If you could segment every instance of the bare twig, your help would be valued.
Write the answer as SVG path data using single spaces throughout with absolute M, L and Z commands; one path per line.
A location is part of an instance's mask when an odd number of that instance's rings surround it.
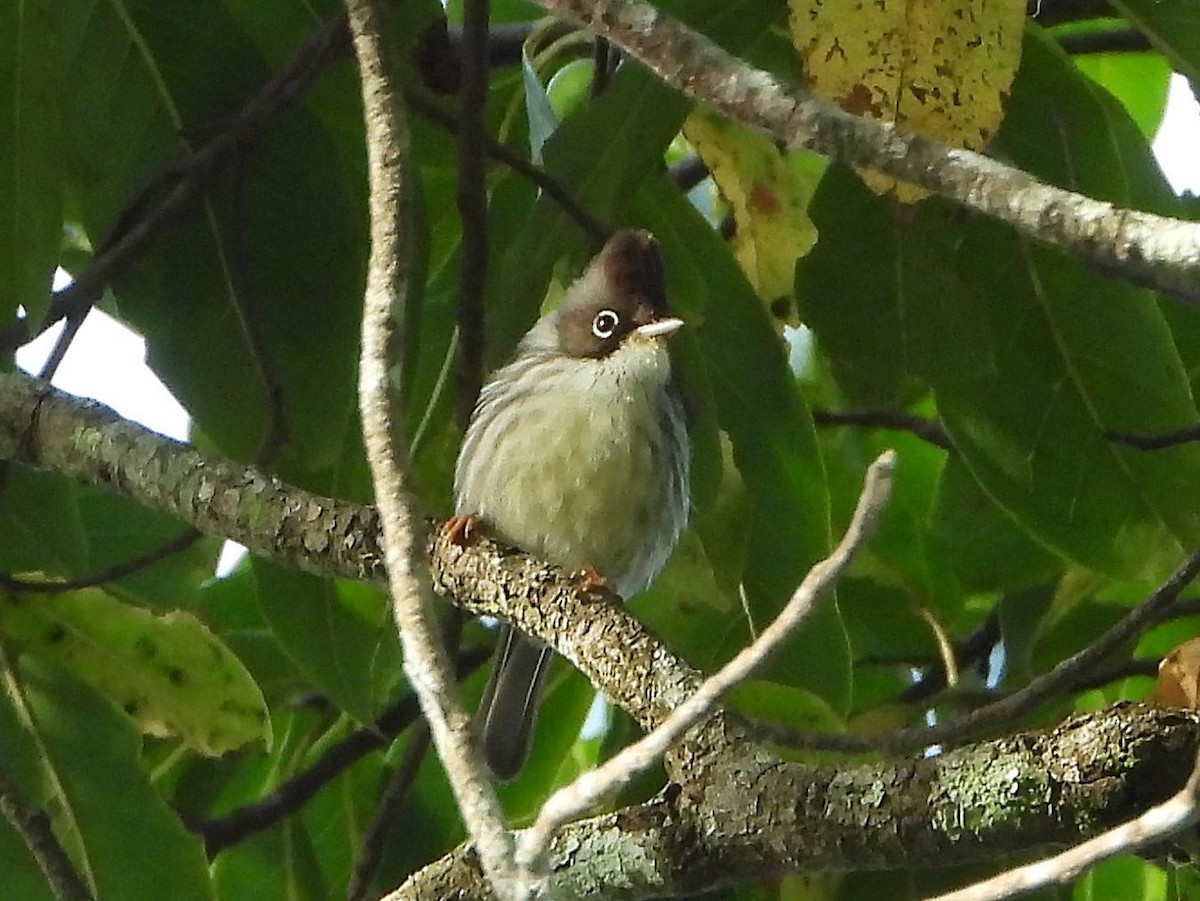
M 595 769 L 579 776 L 573 783 L 555 792 L 545 803 L 532 827 L 521 834 L 516 857 L 523 875 L 535 880 L 541 876 L 545 853 L 555 832 L 562 826 L 589 811 L 602 797 L 626 784 L 651 765 L 690 728 L 711 714 L 723 693 L 750 676 L 799 627 L 821 597 L 831 589 L 861 547 L 871 538 L 890 493 L 896 458 L 894 451 L 886 451 L 869 467 L 855 512 L 841 542 L 826 559 L 814 565 L 776 618 L 755 641 L 709 678 L 655 729 Z
M 423 724 L 412 735 L 399 764 L 392 774 L 375 810 L 371 822 L 363 836 L 347 887 L 347 901 L 358 901 L 367 897 L 372 879 L 378 867 L 388 830 L 396 819 L 396 814 L 418 772 L 430 744 L 429 731 Z
M 296 812 L 331 781 L 369 753 L 384 746 L 419 718 L 419 708 L 415 696 L 407 695 L 393 705 L 378 718 L 372 726 L 358 729 L 327 749 L 310 767 L 290 777 L 261 799 L 216 818 L 205 820 L 187 819 L 188 828 L 202 837 L 210 859 L 226 848 Z M 474 671 L 490 656 L 489 652 L 476 650 L 459 655 L 458 676 L 462 678 Z
M 902 411 L 881 409 L 842 411 L 832 411 L 816 409 L 812 413 L 814 423 L 818 426 L 851 426 L 907 432 L 928 443 L 946 450 L 952 450 L 952 444 L 944 430 L 938 422 Z
M 118 563 L 102 571 L 74 579 L 45 582 L 31 581 L 0 574 L 0 587 L 25 594 L 50 594 L 107 584 L 152 566 L 171 556 L 187 549 L 203 536 L 197 529 L 189 528 L 173 539 L 141 555 Z
M 982 155 L 899 130 L 890 124 L 855 116 L 796 87 L 784 87 L 772 74 L 751 67 L 698 33 L 641 0 L 537 0 L 543 7 L 578 23 L 613 42 L 683 94 L 741 122 L 763 130 L 793 148 L 806 147 L 848 163 L 867 166 L 925 188 L 968 208 L 1008 223 L 1022 233 L 1065 249 L 1136 283 L 1166 291 L 1192 303 L 1200 303 L 1200 224 L 1127 209 L 1046 184 L 1023 172 Z
M 400 761 L 380 798 L 367 829 L 363 835 L 347 887 L 347 900 L 354 901 L 365 897 L 379 864 L 390 827 L 397 819 L 396 814 L 417 774 L 429 748 L 430 737 L 427 725 L 422 721 L 414 731 Z M 447 650 L 457 656 L 460 647 L 465 616 L 462 611 L 455 608 L 451 610 L 444 629 L 444 639 Z
M 362 85 L 370 187 L 371 248 L 364 303 L 360 373 L 360 401 L 365 445 L 372 473 L 395 617 L 403 649 L 404 670 L 419 699 L 422 711 L 485 873 L 501 898 L 512 896 L 512 840 L 471 728 L 471 720 L 455 691 L 452 667 L 434 622 L 428 572 L 423 559 L 423 524 L 413 511 L 394 444 L 388 385 L 388 352 L 396 311 L 407 291 L 406 212 L 408 133 L 387 60 L 379 14 L 372 0 L 346 0 Z
M 1165 582 L 1153 591 L 1141 605 L 1129 612 L 1086 648 L 1058 663 L 1052 670 L 1032 680 L 1022 689 L 946 724 L 927 728 L 913 728 L 867 736 L 814 733 L 756 720 L 755 729 L 782 745 L 795 748 L 852 752 L 875 751 L 901 752 L 914 750 L 934 744 L 954 744 L 1010 725 L 1059 693 L 1073 689 L 1086 679 L 1096 667 L 1147 626 L 1158 621 L 1163 613 L 1200 572 L 1200 549 L 1182 562 Z
M 578 204 L 565 187 L 548 173 L 511 150 L 485 133 L 482 138 L 487 155 L 500 162 L 517 174 L 529 180 L 556 202 L 567 216 L 574 221 L 590 240 L 595 249 L 599 249 L 611 233 L 611 229 Z M 458 118 L 414 92 L 406 94 L 406 101 L 417 113 L 450 131 L 459 131 Z
M 457 393 L 459 425 L 465 427 L 470 418 L 482 384 L 484 343 L 483 322 L 484 318 L 483 291 L 489 255 L 484 145 L 486 103 L 488 86 L 487 49 L 489 14 L 488 0 L 464 0 L 462 40 L 460 46 L 462 69 L 458 142 L 458 182 L 456 198 L 462 229 L 462 257 L 457 311 L 459 340 Z
M 54 834 L 48 817 L 41 811 L 28 805 L 17 786 L 4 768 L 0 764 L 0 812 L 20 837 L 38 864 L 58 901 L 91 901 L 93 895 L 83 882 L 66 853 Z
M 1076 55 L 1114 53 L 1145 52 L 1153 49 L 1149 40 L 1145 35 L 1133 28 L 1126 27 L 1106 30 L 1086 32 L 1059 36 L 1058 41 L 1063 50 L 1069 54 Z
M 1192 425 L 1167 432 L 1152 434 L 1138 434 L 1109 430 L 1104 433 L 1104 437 L 1110 441 L 1140 450 L 1160 450 L 1200 441 L 1200 425 Z
M 1139 816 L 1057 855 L 1012 869 L 959 890 L 941 895 L 931 901 L 996 901 L 1074 879 L 1090 867 L 1108 858 L 1133 852 L 1163 840 L 1196 823 L 1200 818 L 1197 802 L 1200 791 L 1200 758 L 1198 758 L 1186 785 L 1168 800 L 1151 808 Z

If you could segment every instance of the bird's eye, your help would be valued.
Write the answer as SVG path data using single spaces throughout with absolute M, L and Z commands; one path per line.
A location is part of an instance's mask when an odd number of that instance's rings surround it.
M 605 341 L 615 334 L 620 321 L 618 314 L 611 310 L 606 309 L 599 312 L 595 317 L 592 324 L 592 331 L 594 336 Z

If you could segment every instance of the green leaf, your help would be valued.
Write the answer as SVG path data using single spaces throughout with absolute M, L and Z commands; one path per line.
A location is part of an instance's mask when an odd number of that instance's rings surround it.
M 934 539 L 946 554 L 964 588 L 973 593 L 1025 588 L 1035 584 L 1054 580 L 1063 567 L 1063 560 L 1035 540 L 987 496 L 956 455 L 947 460 L 937 487 L 930 516 Z
M 1156 53 L 1110 53 L 1082 55 L 1072 57 L 1079 69 L 1119 99 L 1137 125 L 1142 134 L 1152 138 L 1160 125 L 1167 98 L 1171 69 L 1163 57 Z
M 0 206 L 0 324 L 16 316 L 18 305 L 23 305 L 31 323 L 38 322 L 46 307 L 61 244 L 63 223 L 62 204 L 63 155 L 62 110 L 58 95 L 58 56 L 53 3 L 35 1 L 0 4 L 0 195 L 6 199 Z
M 944 423 L 964 462 L 993 500 L 1040 540 L 1063 555 L 1110 574 L 1128 576 L 1162 571 L 1200 538 L 1200 529 L 1190 497 L 1199 486 L 1200 452 L 1190 446 L 1153 454 L 1127 450 L 1106 438 L 1107 430 L 1152 434 L 1193 423 L 1197 417 L 1188 379 L 1170 330 L 1152 294 L 1102 276 L 1083 263 L 1015 236 L 1009 229 L 990 222 L 973 223 L 957 248 L 958 273 L 947 272 L 944 261 L 954 239 L 934 202 L 925 205 L 902 241 L 906 336 L 914 363 L 930 379 Z M 1062 54 L 1032 31 L 1002 135 L 1003 148 L 1033 172 L 1079 191 L 1126 202 L 1156 199 L 1164 188 L 1137 130 L 1113 99 L 1081 78 Z M 978 324 L 970 331 L 953 328 L 960 321 Z M 1063 132 L 1078 136 L 1068 145 L 1057 139 Z
M 1194 82 L 1200 79 L 1200 23 L 1197 19 L 1195 5 L 1189 0 L 1112 0 L 1112 6 L 1126 17 L 1140 31 L 1148 38 L 1154 48 L 1164 55 L 1172 68 L 1184 74 Z
M 63 670 L 24 655 L 18 673 L 10 672 L 12 691 L 4 696 L 3 703 L 14 705 L 25 726 L 21 733 L 2 736 L 4 748 L 20 743 L 36 747 L 51 793 L 56 835 L 72 855 L 78 871 L 97 897 L 152 901 L 164 898 L 202 901 L 213 898 L 205 857 L 199 839 L 188 833 L 151 784 L 138 762 L 139 736 L 131 721 L 92 689 Z M 152 854 L 145 841 L 130 840 L 133 836 L 152 837 Z
M 820 237 L 812 251 L 796 264 L 795 293 L 801 320 L 815 332 L 819 350 L 827 357 L 835 380 L 851 406 L 888 406 L 906 403 L 921 386 L 905 357 L 900 320 L 897 225 L 886 201 L 870 191 L 849 167 L 832 164 L 827 170 L 808 209 Z M 870 254 L 863 254 L 862 247 L 870 247 Z
M 323 579 L 256 559 L 251 563 L 258 585 L 258 601 L 263 618 L 295 665 L 319 691 L 360 722 L 372 722 L 400 677 L 400 654 L 385 595 L 374 588 L 348 581 Z
M 122 603 L 95 587 L 56 594 L 0 597 L 0 631 L 9 647 L 57 662 L 122 707 L 148 735 L 179 736 L 187 745 L 204 754 L 218 755 L 259 739 L 269 746 L 271 738 L 265 705 L 260 690 L 238 660 L 197 618 L 180 611 L 160 616 Z

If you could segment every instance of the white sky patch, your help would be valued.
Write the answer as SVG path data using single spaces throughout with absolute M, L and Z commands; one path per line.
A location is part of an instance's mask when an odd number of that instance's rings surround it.
M 1162 122 L 1153 142 L 1153 150 L 1166 177 L 1177 193 L 1187 191 L 1200 195 L 1200 104 L 1193 95 L 1187 81 L 1182 75 L 1174 74 L 1171 79 L 1167 103 Z
M 145 340 L 101 311 L 94 309 L 89 313 L 72 346 L 66 354 L 52 382 L 57 387 L 73 395 L 94 399 L 114 408 L 119 414 L 162 434 L 181 440 L 187 440 L 189 423 L 187 413 L 145 363 Z M 19 368 L 35 374 L 43 365 L 62 329 L 60 322 L 31 343 L 17 350 L 16 360 Z M 54 286 L 57 290 L 69 282 L 69 277 L 59 269 Z

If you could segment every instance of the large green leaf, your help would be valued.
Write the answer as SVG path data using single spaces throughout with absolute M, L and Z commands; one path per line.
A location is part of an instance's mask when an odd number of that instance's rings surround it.
M 1187 75 L 1194 83 L 1200 79 L 1200 20 L 1196 15 L 1196 8 L 1192 0 L 1111 0 L 1112 6 L 1128 18 L 1150 41 L 1152 45 L 1164 55 L 1173 68 Z
M 1102 275 L 1062 253 L 1018 238 L 1008 228 L 986 221 L 971 225 L 958 248 L 959 272 L 947 272 L 944 261 L 952 246 L 936 203 L 926 204 L 902 243 L 906 339 L 911 358 L 933 385 L 940 414 L 963 460 L 991 497 L 1030 532 L 1062 554 L 1098 570 L 1126 576 L 1159 571 L 1200 539 L 1200 525 L 1192 501 L 1200 474 L 1200 452 L 1188 447 L 1150 455 L 1122 447 L 1106 438 L 1106 430 L 1151 433 L 1177 428 L 1197 420 L 1189 383 L 1170 331 L 1153 295 Z M 1142 138 L 1116 101 L 1082 77 L 1039 32 L 1031 31 L 1001 139 L 1004 149 L 1035 174 L 1094 195 L 1132 203 L 1156 203 L 1164 189 Z
M 98 897 L 153 901 L 160 898 L 209 900 L 213 897 L 200 840 L 190 835 L 154 789 L 138 761 L 139 735 L 131 721 L 86 685 L 60 669 L 25 656 L 1 703 L 16 706 L 23 729 L 0 737 L 3 747 L 23 746 L 36 748 L 52 800 L 56 835 L 72 855 L 78 872 Z M 13 718 L 0 716 L 0 726 L 12 724 Z
M 6 198 L 0 206 L 0 323 L 10 321 L 22 304 L 32 322 L 37 322 L 44 310 L 59 253 L 62 231 L 62 163 L 63 155 L 62 110 L 57 95 L 57 45 L 52 5 L 44 2 L 17 2 L 0 5 L 0 196 Z
M 393 690 L 400 676 L 400 654 L 385 595 L 375 589 L 351 582 L 323 579 L 256 559 L 252 565 L 258 585 L 258 602 L 264 619 L 287 654 L 317 689 L 361 722 L 371 722 Z

